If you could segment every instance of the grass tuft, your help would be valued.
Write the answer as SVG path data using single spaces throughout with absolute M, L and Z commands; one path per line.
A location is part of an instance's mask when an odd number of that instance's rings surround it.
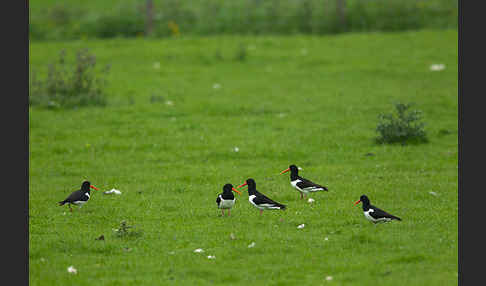
M 90 53 L 88 49 L 81 49 L 76 52 L 76 63 L 70 64 L 66 59 L 66 51 L 64 48 L 59 54 L 59 58 L 47 66 L 47 76 L 43 79 L 39 79 L 37 72 L 33 71 L 29 91 L 29 105 L 34 106 L 39 106 L 50 109 L 69 108 L 74 108 L 88 106 L 106 106 L 106 92 L 105 94 L 106 79 L 110 66 L 106 65 L 101 71 L 96 70 L 96 58 L 94 54 Z

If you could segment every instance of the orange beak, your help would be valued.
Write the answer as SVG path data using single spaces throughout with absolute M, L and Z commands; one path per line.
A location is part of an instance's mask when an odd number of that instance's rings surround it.
M 96 186 L 90 185 L 90 188 L 97 190 L 99 189 L 95 187 Z
M 287 168 L 287 169 L 282 171 L 282 172 L 279 173 L 282 174 L 283 174 L 291 170 L 289 169 L 291 168 Z
M 241 192 L 240 192 L 234 188 L 232 188 L 232 190 L 239 194 L 240 196 L 241 194 Z
M 359 200 L 354 203 L 356 205 L 362 201 Z
M 247 185 L 246 181 L 245 183 L 237 187 L 238 188 L 240 188 L 246 185 Z

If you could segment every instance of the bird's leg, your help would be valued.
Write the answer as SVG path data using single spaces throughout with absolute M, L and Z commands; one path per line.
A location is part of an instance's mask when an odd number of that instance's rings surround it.
M 300 196 L 301 194 L 301 199 L 303 199 L 303 193 L 301 191 Z
M 230 216 L 230 209 L 228 209 L 228 216 Z
M 260 217 L 262 215 L 263 211 L 264 210 L 260 210 Z
M 73 211 L 70 204 L 68 205 L 69 207 L 71 213 Z
M 221 209 L 222 213 L 222 216 L 225 216 L 224 209 Z

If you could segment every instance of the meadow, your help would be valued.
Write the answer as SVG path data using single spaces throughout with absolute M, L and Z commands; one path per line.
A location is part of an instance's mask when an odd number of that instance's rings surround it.
M 160 39 L 120 38 L 30 43 L 30 70 L 45 73 L 47 64 L 55 60 L 63 48 L 71 59 L 78 48 L 89 48 L 100 65 L 111 64 L 107 89 L 109 95 L 107 106 L 52 110 L 35 107 L 29 107 L 29 285 L 211 285 L 458 285 L 458 111 L 457 30 L 424 30 L 395 33 L 346 34 L 330 36 L 188 36 Z M 414 145 L 383 145 L 374 143 L 379 113 L 391 111 L 395 102 L 413 102 L 423 112 L 429 143 Z M 230 217 L 221 217 L 214 201 L 225 183 L 241 184 L 249 177 L 255 179 L 259 191 L 288 206 L 286 211 L 265 211 L 262 216 L 248 201 L 247 191 L 238 197 Z M 301 175 L 329 187 L 329 192 L 313 194 L 314 203 L 305 202 L 290 185 L 288 174 L 278 175 L 292 163 L 302 167 Z M 353 204 L 363 194 L 367 194 L 373 204 L 402 218 L 401 222 L 373 225 L 364 218 L 361 207 Z M 91 192 L 91 201 L 72 212 L 56 204 L 79 187 L 85 178 L 101 190 Z M 126 235 L 117 235 L 122 220 L 132 227 Z M 431 64 L 445 64 L 445 70 L 430 71 Z M 122 195 L 104 195 L 101 191 L 119 189 Z M 76 274 L 68 273 L 67 268 L 72 265 L 78 270 Z

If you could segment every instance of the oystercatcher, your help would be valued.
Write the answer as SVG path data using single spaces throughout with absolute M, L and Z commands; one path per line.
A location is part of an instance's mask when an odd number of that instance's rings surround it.
M 230 184 L 228 183 L 223 186 L 223 192 L 219 194 L 216 200 L 218 207 L 222 212 L 222 216 L 224 216 L 224 209 L 227 209 L 228 216 L 230 216 L 230 210 L 234 205 L 236 200 L 234 195 L 232 191 L 234 191 L 241 195 L 241 193 L 237 190 Z
M 311 192 L 324 191 L 328 191 L 327 187 L 322 186 L 304 178 L 298 176 L 298 172 L 299 168 L 298 167 L 294 165 L 290 165 L 288 169 L 282 171 L 280 174 L 283 174 L 289 171 L 290 171 L 290 183 L 293 187 L 299 191 L 301 195 L 301 199 L 303 199 L 307 194 Z
M 382 210 L 370 204 L 370 202 L 367 196 L 366 195 L 362 195 L 359 200 L 355 203 L 355 205 L 361 202 L 362 202 L 363 206 L 364 216 L 370 221 L 376 224 L 376 223 L 381 222 L 387 222 L 393 220 L 397 220 L 401 221 L 401 219 Z
M 256 190 L 256 185 L 255 181 L 251 178 L 250 178 L 245 181 L 245 183 L 236 188 L 240 188 L 246 185 L 248 186 L 249 202 L 254 206 L 260 210 L 260 216 L 263 212 L 263 210 L 271 210 L 278 209 L 285 210 L 286 206 L 277 202 L 274 201 L 262 194 Z
M 82 184 L 81 189 L 73 192 L 64 200 L 58 203 L 61 206 L 67 203 L 69 204 L 70 211 L 72 212 L 71 204 L 79 205 L 80 207 L 90 199 L 90 189 L 92 188 L 96 190 L 98 190 L 95 186 L 91 185 L 89 181 L 84 181 Z

